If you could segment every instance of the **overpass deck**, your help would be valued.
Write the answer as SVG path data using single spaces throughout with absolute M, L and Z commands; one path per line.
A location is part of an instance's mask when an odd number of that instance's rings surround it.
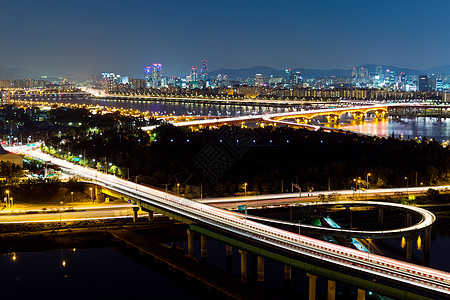
M 364 273 L 380 280 L 394 281 L 401 289 L 414 290 L 421 294 L 425 293 L 434 297 L 448 297 L 450 293 L 450 274 L 446 272 L 412 264 L 373 254 L 367 254 L 357 250 L 347 248 L 279 229 L 250 220 L 246 219 L 244 215 L 237 215 L 225 210 L 170 194 L 155 189 L 140 185 L 103 173 L 58 159 L 38 151 L 24 147 L 16 148 L 16 152 L 20 152 L 45 161 L 51 161 L 72 173 L 93 180 L 132 198 L 142 206 L 163 210 L 187 224 L 200 224 L 223 231 L 238 237 L 253 241 L 263 246 L 289 253 L 290 255 L 307 257 L 323 264 L 339 267 L 356 274 Z

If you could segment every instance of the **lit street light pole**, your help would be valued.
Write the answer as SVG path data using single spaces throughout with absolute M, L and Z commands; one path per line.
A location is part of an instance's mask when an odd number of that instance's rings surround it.
M 373 175 L 370 173 L 368 173 L 366 177 L 367 187 L 368 189 L 369 185 L 369 176 Z
M 244 196 L 246 196 L 247 183 L 244 183 Z
M 409 178 L 405 177 L 406 185 L 406 189 L 408 195 L 408 179 Z
M 60 213 L 60 228 L 62 225 L 62 214 L 61 216 L 62 212 L 62 206 L 63 202 L 61 200 L 60 205 L 59 211 Z
M 8 209 L 10 206 L 10 194 L 9 190 L 6 190 L 7 198 L 7 204 L 6 202 Z
M 178 195 L 180 195 L 180 185 L 181 184 L 177 183 Z

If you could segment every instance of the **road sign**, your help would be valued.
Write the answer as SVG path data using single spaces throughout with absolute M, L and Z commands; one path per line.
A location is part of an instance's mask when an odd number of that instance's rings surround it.
M 238 207 L 238 211 L 241 212 L 246 210 L 246 205 L 239 205 Z

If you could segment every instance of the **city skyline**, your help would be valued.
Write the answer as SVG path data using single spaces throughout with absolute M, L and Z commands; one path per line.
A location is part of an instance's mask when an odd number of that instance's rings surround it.
M 49 0 L 39 2 L 26 0 L 22 1 L 5 1 L 3 8 L 5 13 L 0 22 L 4 29 L 0 66 L 6 68 L 22 68 L 51 75 L 92 76 L 107 70 L 136 77 L 142 76 L 142 67 L 156 63 L 163 64 L 167 75 L 184 76 L 192 65 L 198 66 L 201 59 L 208 58 L 210 71 L 226 68 L 235 69 L 257 66 L 266 66 L 278 69 L 294 68 L 327 69 L 347 69 L 368 63 L 393 65 L 420 70 L 450 64 L 450 58 L 446 50 L 450 45 L 449 33 L 444 29 L 450 26 L 446 13 L 450 8 L 450 3 L 443 1 L 428 3 L 421 1 L 379 1 L 375 3 L 363 1 L 284 1 L 275 5 L 269 1 L 257 1 L 217 3 L 173 1 L 169 4 L 150 1 L 130 1 L 126 3 L 119 1 L 78 1 L 76 5 Z

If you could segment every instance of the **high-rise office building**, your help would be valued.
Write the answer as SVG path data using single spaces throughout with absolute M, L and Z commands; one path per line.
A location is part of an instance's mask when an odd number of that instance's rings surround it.
M 296 72 L 294 75 L 294 84 L 298 85 L 302 84 L 303 78 L 300 72 Z
M 205 59 L 203 59 L 201 63 L 200 76 L 202 81 L 205 82 L 208 80 L 208 61 Z
M 1 101 L 0 100 L 0 105 L 6 105 L 10 104 L 10 91 L 8 90 L 3 90 L 5 91 L 0 91 Z
M 426 75 L 420 75 L 419 78 L 419 91 L 425 91 L 423 92 L 429 91 L 429 83 L 428 76 Z
M 264 86 L 264 76 L 261 74 L 256 74 L 255 76 L 255 80 L 254 82 L 255 86 L 260 87 Z
M 192 65 L 190 76 L 190 80 L 191 82 L 195 82 L 199 80 L 198 79 L 197 67 L 193 66 Z
M 389 70 L 389 84 L 393 85 L 394 84 L 396 83 L 395 72 L 391 70 L 390 72 Z
M 436 79 L 436 83 L 435 90 L 440 92 L 443 91 L 443 83 L 442 79 Z
M 383 75 L 382 66 L 379 64 L 376 66 L 376 73 L 379 77 L 380 79 Z
M 292 69 L 286 69 L 285 72 L 284 79 L 284 83 L 288 85 L 292 85 L 294 82 L 294 77 L 292 71 Z
M 145 68 L 144 72 L 144 76 L 147 81 L 148 88 L 149 87 L 156 88 L 160 86 L 161 85 L 162 75 L 162 64 L 158 64 L 156 63 L 151 66 Z

